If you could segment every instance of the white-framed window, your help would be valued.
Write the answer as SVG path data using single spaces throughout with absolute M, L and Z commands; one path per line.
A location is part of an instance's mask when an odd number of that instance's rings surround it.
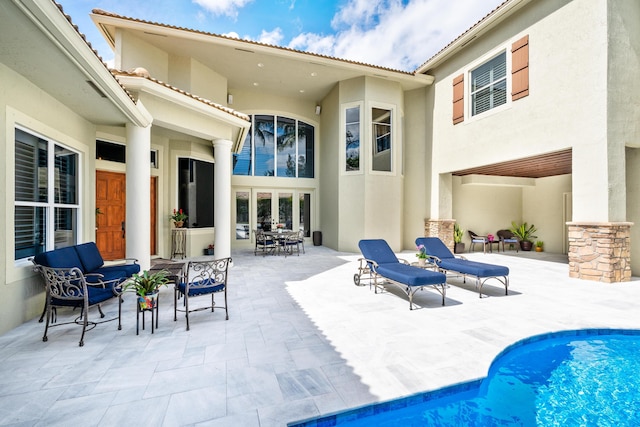
M 471 79 L 470 85 L 471 103 L 471 116 L 477 115 L 507 103 L 507 57 L 504 51 L 471 71 L 470 75 Z
M 79 153 L 52 140 L 23 129 L 15 128 L 15 199 L 14 206 L 15 228 L 15 260 L 24 259 L 45 251 L 77 244 L 79 232 L 78 228 L 80 207 L 79 194 Z
M 344 138 L 343 151 L 344 155 L 343 160 L 343 172 L 358 172 L 362 170 L 362 146 L 361 142 L 362 128 L 362 107 L 359 102 L 355 104 L 348 104 L 343 107 Z
M 371 107 L 372 139 L 372 171 L 392 172 L 393 158 L 393 110 L 377 106 Z

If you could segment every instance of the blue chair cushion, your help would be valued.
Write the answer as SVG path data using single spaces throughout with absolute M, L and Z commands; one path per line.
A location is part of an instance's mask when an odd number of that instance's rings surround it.
M 69 268 L 76 267 L 85 273 L 86 271 L 74 247 L 65 247 L 39 254 L 34 257 L 36 264 L 54 268 Z
M 446 259 L 437 263 L 440 268 L 479 277 L 484 277 L 505 276 L 509 275 L 509 271 L 508 267 L 459 259 Z
M 98 249 L 96 244 L 93 242 L 89 242 L 81 244 L 75 246 L 75 250 L 77 251 L 79 259 L 80 259 L 84 267 L 84 272 L 94 272 L 98 269 L 104 265 L 104 261 Z
M 398 262 L 399 263 L 392 263 L 380 264 L 376 270 L 381 275 L 385 277 L 408 286 L 418 286 L 442 284 L 446 282 L 446 278 L 445 274 L 403 264 Z
M 188 296 L 195 296 L 208 294 L 218 292 L 224 290 L 225 284 L 220 284 L 212 283 L 208 285 L 204 285 L 200 286 L 200 282 L 190 283 Z M 186 283 L 182 282 L 178 284 L 179 291 L 185 295 Z
M 88 302 L 90 306 L 103 302 L 115 297 L 115 295 L 111 288 L 103 288 L 87 287 L 88 297 Z M 54 297 L 51 304 L 59 306 L 78 307 L 82 307 L 83 303 L 83 299 L 75 300 L 67 300 L 59 299 Z
M 421 237 L 417 238 L 415 242 L 417 246 L 424 245 L 426 253 L 437 257 L 441 259 L 455 259 L 455 256 L 450 250 L 439 238 L 435 237 Z
M 104 274 L 106 279 L 107 276 L 113 276 L 112 278 L 122 277 L 125 278 L 129 277 L 140 272 L 140 264 L 117 264 L 119 265 L 104 266 L 92 272 Z M 121 276 L 117 276 L 118 273 Z
M 358 245 L 363 255 L 366 259 L 373 260 L 378 264 L 399 263 L 398 259 L 386 241 L 382 239 L 368 239 L 360 240 Z
M 127 277 L 131 277 L 130 276 L 127 271 L 119 268 L 119 266 L 112 266 L 118 268 L 106 267 L 101 268 L 96 270 L 89 273 L 85 276 L 88 283 L 96 283 L 100 281 L 108 281 L 116 279 L 120 279 L 120 281 L 124 281 Z M 104 277 L 95 276 L 91 274 L 94 273 L 100 274 Z

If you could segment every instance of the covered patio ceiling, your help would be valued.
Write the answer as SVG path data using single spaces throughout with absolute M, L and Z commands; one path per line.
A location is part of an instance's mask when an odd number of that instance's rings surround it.
M 456 171 L 451 174 L 455 176 L 480 175 L 528 178 L 540 178 L 568 174 L 572 174 L 572 149 L 566 150 L 513 160 Z

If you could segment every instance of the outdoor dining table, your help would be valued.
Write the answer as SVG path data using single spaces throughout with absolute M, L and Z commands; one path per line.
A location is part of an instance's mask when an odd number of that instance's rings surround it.
M 275 255 L 279 255 L 280 252 L 285 245 L 285 241 L 288 236 L 293 232 L 293 230 L 285 229 L 277 229 L 279 230 L 264 231 L 265 236 L 272 239 L 275 243 L 275 249 L 271 252 Z

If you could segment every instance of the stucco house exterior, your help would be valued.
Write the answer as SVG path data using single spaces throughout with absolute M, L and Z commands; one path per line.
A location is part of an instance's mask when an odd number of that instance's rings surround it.
M 395 250 L 411 249 L 417 236 L 436 235 L 451 245 L 453 223 L 482 234 L 509 227 L 512 221 L 534 223 L 547 251 L 568 254 L 570 276 L 606 282 L 626 281 L 640 271 L 637 223 L 640 204 L 640 5 L 633 1 L 553 0 L 508 0 L 414 71 L 407 72 L 211 34 L 94 9 L 91 17 L 115 52 L 114 70 L 109 70 L 54 1 L 12 0 L 0 3 L 0 118 L 4 199 L 1 255 L 0 333 L 38 315 L 42 307 L 42 286 L 27 260 L 34 252 L 87 241 L 97 241 L 112 259 L 135 257 L 147 269 L 153 256 L 170 257 L 174 230 L 168 214 L 182 207 L 188 212 L 187 256 L 200 255 L 203 248 L 214 243 L 216 256 L 228 256 L 232 249 L 253 248 L 252 230 L 280 223 L 303 232 L 310 243 L 315 232 L 322 232 L 322 244 L 337 250 L 357 252 L 357 241 L 369 237 L 385 238 Z

